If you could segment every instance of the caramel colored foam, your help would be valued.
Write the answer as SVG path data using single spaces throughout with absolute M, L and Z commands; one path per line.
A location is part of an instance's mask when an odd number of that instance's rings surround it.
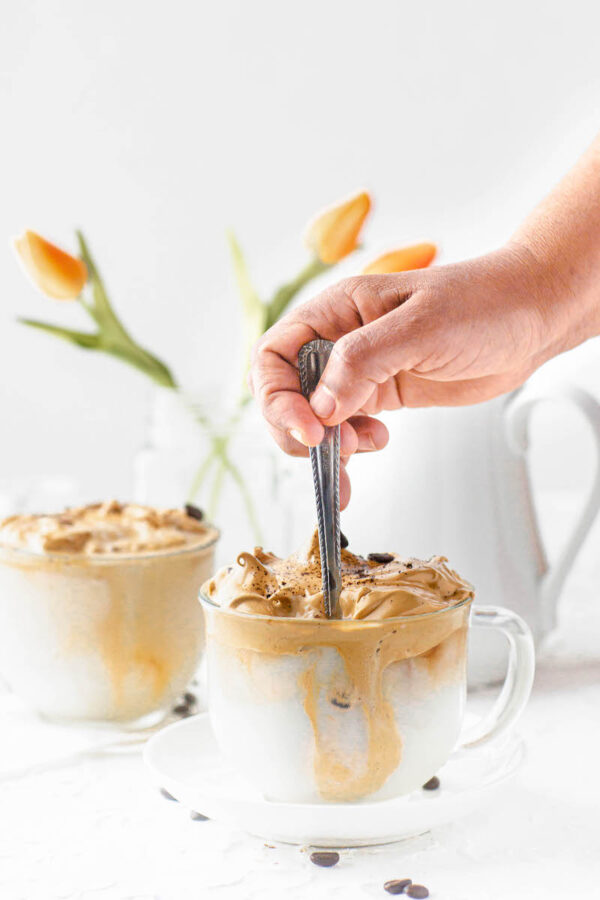
M 343 617 L 355 619 L 378 619 L 427 613 L 452 606 L 473 595 L 473 588 L 448 566 L 445 557 L 437 556 L 425 561 L 412 558 L 404 560 L 394 554 L 387 554 L 389 561 L 383 562 L 358 556 L 347 550 L 342 550 L 342 587 L 340 602 Z M 325 618 L 318 537 L 316 530 L 304 551 L 283 559 L 256 547 L 254 553 L 242 552 L 234 565 L 222 568 L 202 589 L 221 606 L 252 614 L 299 618 Z
M 17 515 L 6 518 L 0 524 L 0 545 L 29 550 L 33 552 L 75 554 L 85 556 L 154 553 L 182 548 L 188 545 L 204 545 L 216 539 L 217 531 L 213 527 L 190 516 L 180 509 L 158 509 L 137 504 L 123 504 L 113 500 L 69 509 L 61 513 L 45 515 Z

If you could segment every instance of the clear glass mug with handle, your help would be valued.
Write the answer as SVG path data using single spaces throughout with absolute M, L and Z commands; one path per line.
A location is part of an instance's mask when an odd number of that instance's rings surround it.
M 504 608 L 472 608 L 470 598 L 457 605 L 430 613 L 379 620 L 312 620 L 252 615 L 221 608 L 201 593 L 206 618 L 209 706 L 211 721 L 218 744 L 232 765 L 269 800 L 288 802 L 354 802 L 361 799 L 384 800 L 410 793 L 431 778 L 457 748 L 462 752 L 494 740 L 512 728 L 526 705 L 533 681 L 534 651 L 530 629 L 518 615 Z M 490 713 L 477 724 L 457 747 L 463 724 L 466 696 L 467 637 L 470 626 L 500 630 L 508 641 L 509 655 L 507 674 L 499 697 Z
M 162 720 L 197 670 L 204 650 L 204 621 L 196 599 L 199 587 L 214 570 L 214 553 L 219 533 L 214 529 L 201 544 L 135 554 L 110 554 L 44 553 L 0 544 L 0 677 L 16 695 L 45 718 L 64 723 L 86 722 L 131 729 L 148 727 Z

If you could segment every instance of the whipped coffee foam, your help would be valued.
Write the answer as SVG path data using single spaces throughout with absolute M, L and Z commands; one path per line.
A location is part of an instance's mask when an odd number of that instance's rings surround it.
M 213 527 L 189 515 L 182 509 L 161 509 L 135 504 L 122 504 L 115 500 L 68 509 L 61 513 L 41 515 L 17 515 L 6 518 L 0 524 L 0 545 L 42 553 L 70 553 L 92 556 L 104 554 L 130 554 L 153 553 L 207 543 L 216 538 L 217 532 Z
M 365 559 L 343 548 L 341 554 L 342 587 L 340 602 L 343 619 L 381 619 L 427 613 L 453 606 L 473 595 L 473 588 L 448 566 L 445 557 L 435 556 L 426 561 L 410 558 L 405 560 L 392 553 L 372 554 Z M 316 529 L 304 551 L 283 559 L 258 547 L 252 553 L 242 552 L 234 565 L 222 568 L 202 589 L 222 607 L 230 607 L 246 613 L 286 617 L 325 618 L 318 536 Z

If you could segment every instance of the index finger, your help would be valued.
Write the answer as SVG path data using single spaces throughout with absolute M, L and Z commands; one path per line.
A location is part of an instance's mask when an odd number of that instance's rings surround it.
M 323 439 L 324 428 L 302 393 L 297 366 L 298 352 L 303 345 L 319 336 L 312 327 L 302 321 L 281 321 L 268 332 L 255 349 L 252 370 L 252 389 L 264 417 L 271 426 L 291 434 L 294 438 L 307 446 L 315 446 Z

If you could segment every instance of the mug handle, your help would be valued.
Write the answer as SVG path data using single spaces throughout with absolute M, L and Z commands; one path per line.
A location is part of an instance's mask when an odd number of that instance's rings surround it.
M 590 426 L 596 443 L 597 459 L 595 474 L 588 497 L 570 535 L 556 562 L 546 568 L 539 581 L 539 606 L 543 632 L 548 633 L 556 626 L 556 610 L 559 593 L 574 562 L 578 551 L 593 524 L 600 507 L 600 404 L 588 391 L 573 385 L 566 385 L 556 390 L 540 393 L 526 388 L 518 392 L 508 404 L 505 410 L 506 433 L 510 449 L 517 455 L 524 456 L 528 448 L 528 429 L 530 417 L 538 403 L 551 400 L 564 401 L 576 407 L 583 414 Z
M 532 633 L 524 620 L 511 610 L 501 607 L 483 606 L 472 609 L 471 620 L 472 626 L 499 629 L 507 639 L 509 646 L 508 668 L 500 694 L 491 710 L 467 731 L 458 749 L 465 750 L 480 746 L 497 738 L 512 728 L 524 710 L 532 688 L 535 666 L 535 654 Z

